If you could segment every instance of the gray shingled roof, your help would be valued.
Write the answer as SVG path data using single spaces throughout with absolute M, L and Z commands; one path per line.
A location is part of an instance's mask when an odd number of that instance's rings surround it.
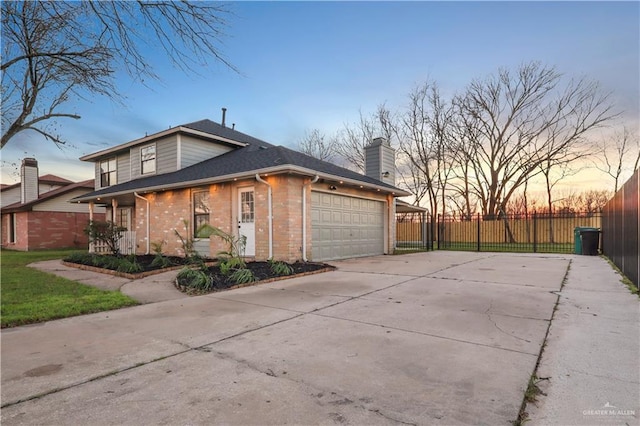
M 116 194 L 127 193 L 160 187 L 166 189 L 189 186 L 190 182 L 204 183 L 208 180 L 217 180 L 229 176 L 247 174 L 264 169 L 293 167 L 307 169 L 311 173 L 315 173 L 334 176 L 347 180 L 360 181 L 364 185 L 385 188 L 391 192 L 403 193 L 404 191 L 386 183 L 318 159 L 282 146 L 274 146 L 268 143 L 220 125 L 209 120 L 203 120 L 181 126 L 209 133 L 249 144 L 245 146 L 174 172 L 146 177 L 101 189 L 78 198 L 75 200 L 84 200 Z
M 184 127 L 203 132 L 240 142 L 255 145 L 273 146 L 271 144 L 259 139 L 222 125 L 207 119 L 206 119 L 182 125 L 178 127 Z

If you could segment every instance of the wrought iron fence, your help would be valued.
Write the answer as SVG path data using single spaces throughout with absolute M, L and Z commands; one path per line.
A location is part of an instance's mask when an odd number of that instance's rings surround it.
M 634 284 L 638 288 L 640 277 L 640 255 L 639 251 L 640 237 L 640 211 L 639 207 L 640 177 L 640 170 L 636 170 L 634 174 L 604 207 L 602 225 L 602 236 L 603 254 L 607 256 Z
M 430 215 L 423 212 L 410 212 L 408 213 L 396 213 L 396 250 L 400 251 L 421 250 L 432 250 L 434 241 L 433 234 L 433 223 Z
M 454 216 L 445 216 L 439 215 L 436 222 L 435 243 L 435 248 L 443 250 L 456 250 L 553 253 L 574 253 L 576 249 L 576 228 L 594 228 L 599 229 L 601 225 L 601 214 L 594 212 L 573 212 L 535 213 L 527 214 L 510 214 L 502 215 L 496 219 L 488 220 L 478 214 L 470 220 L 463 220 Z

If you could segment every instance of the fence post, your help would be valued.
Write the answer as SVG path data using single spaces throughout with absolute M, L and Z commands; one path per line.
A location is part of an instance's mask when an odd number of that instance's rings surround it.
M 421 215 L 421 224 L 422 244 L 422 248 L 427 248 L 428 250 L 427 239 L 427 229 L 426 216 L 426 212 L 422 212 Z
M 533 216 L 533 252 L 537 254 L 537 214 L 535 210 L 534 209 Z
M 432 214 L 429 215 L 430 225 L 430 241 L 429 245 L 431 250 L 435 249 L 434 248 L 434 242 L 437 238 L 436 231 L 437 228 L 436 217 Z
M 477 216 L 477 251 L 480 252 L 481 246 L 481 228 L 480 217 L 480 213 L 478 213 Z
M 441 216 L 438 212 L 436 221 L 437 235 L 437 249 L 440 250 L 441 248 L 440 243 L 442 236 L 442 230 L 440 222 L 440 218 Z

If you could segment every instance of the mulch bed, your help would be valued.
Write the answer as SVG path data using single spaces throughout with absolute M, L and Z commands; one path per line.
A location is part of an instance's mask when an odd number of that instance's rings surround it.
M 176 281 L 175 284 L 180 291 L 190 294 L 200 294 L 248 286 L 317 273 L 333 270 L 336 268 L 324 263 L 302 262 L 297 262 L 289 264 L 293 269 L 293 273 L 290 275 L 281 276 L 275 275 L 271 270 L 270 263 L 262 261 L 254 261 L 246 262 L 246 267 L 251 270 L 256 280 L 245 284 L 236 284 L 229 280 L 227 276 L 221 274 L 217 265 L 213 264 L 214 259 L 206 259 L 208 267 L 208 273 L 212 276 L 213 288 L 204 292 L 195 290 L 182 285 Z M 178 270 L 187 265 L 184 257 L 168 256 L 174 266 L 162 269 L 150 266 L 156 256 L 152 255 L 136 255 L 136 261 L 143 267 L 144 272 L 132 274 L 125 273 L 99 267 L 66 261 L 61 262 L 64 264 L 71 267 L 123 277 L 131 279 L 137 279 L 156 274 L 173 270 Z
M 218 267 L 214 266 L 209 267 L 208 270 L 213 280 L 213 287 L 212 291 L 216 291 L 221 290 L 249 285 L 254 285 L 258 282 L 274 281 L 280 279 L 291 278 L 295 276 L 306 275 L 322 271 L 336 269 L 328 264 L 321 263 L 299 262 L 289 264 L 293 269 L 292 275 L 279 276 L 272 273 L 269 263 L 267 262 L 254 261 L 246 263 L 247 269 L 251 270 L 254 275 L 256 281 L 242 285 L 238 285 L 230 281 L 227 276 L 222 275 Z

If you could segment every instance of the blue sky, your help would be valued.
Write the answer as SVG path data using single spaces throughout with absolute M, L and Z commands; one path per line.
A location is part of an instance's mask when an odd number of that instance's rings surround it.
M 600 82 L 604 90 L 610 91 L 626 122 L 637 129 L 640 113 L 640 2 L 239 2 L 230 4 L 233 15 L 229 17 L 222 52 L 242 73 L 238 74 L 219 64 L 197 70 L 198 75 L 184 75 L 159 56 L 151 53 L 153 66 L 163 80 L 147 87 L 123 76 L 118 85 L 127 97 L 123 106 L 101 98 L 75 103 L 70 109 L 81 114 L 83 119 L 60 121 L 59 128 L 71 145 L 62 151 L 28 131 L 15 138 L 0 152 L 3 161 L 2 183 L 16 182 L 10 163 L 18 163 L 24 156 L 35 156 L 39 162 L 41 174 L 51 173 L 74 180 L 92 178 L 92 166 L 78 160 L 80 156 L 174 126 L 205 118 L 220 122 L 222 106 L 227 108 L 227 123 L 236 123 L 236 129 L 272 143 L 294 147 L 308 129 L 316 128 L 331 135 L 346 122 L 356 122 L 360 111 L 369 115 L 383 101 L 392 109 L 402 107 L 410 90 L 427 79 L 436 80 L 445 93 L 461 91 L 473 78 L 482 78 L 502 67 L 513 67 L 534 60 L 553 66 L 568 76 L 585 76 Z

